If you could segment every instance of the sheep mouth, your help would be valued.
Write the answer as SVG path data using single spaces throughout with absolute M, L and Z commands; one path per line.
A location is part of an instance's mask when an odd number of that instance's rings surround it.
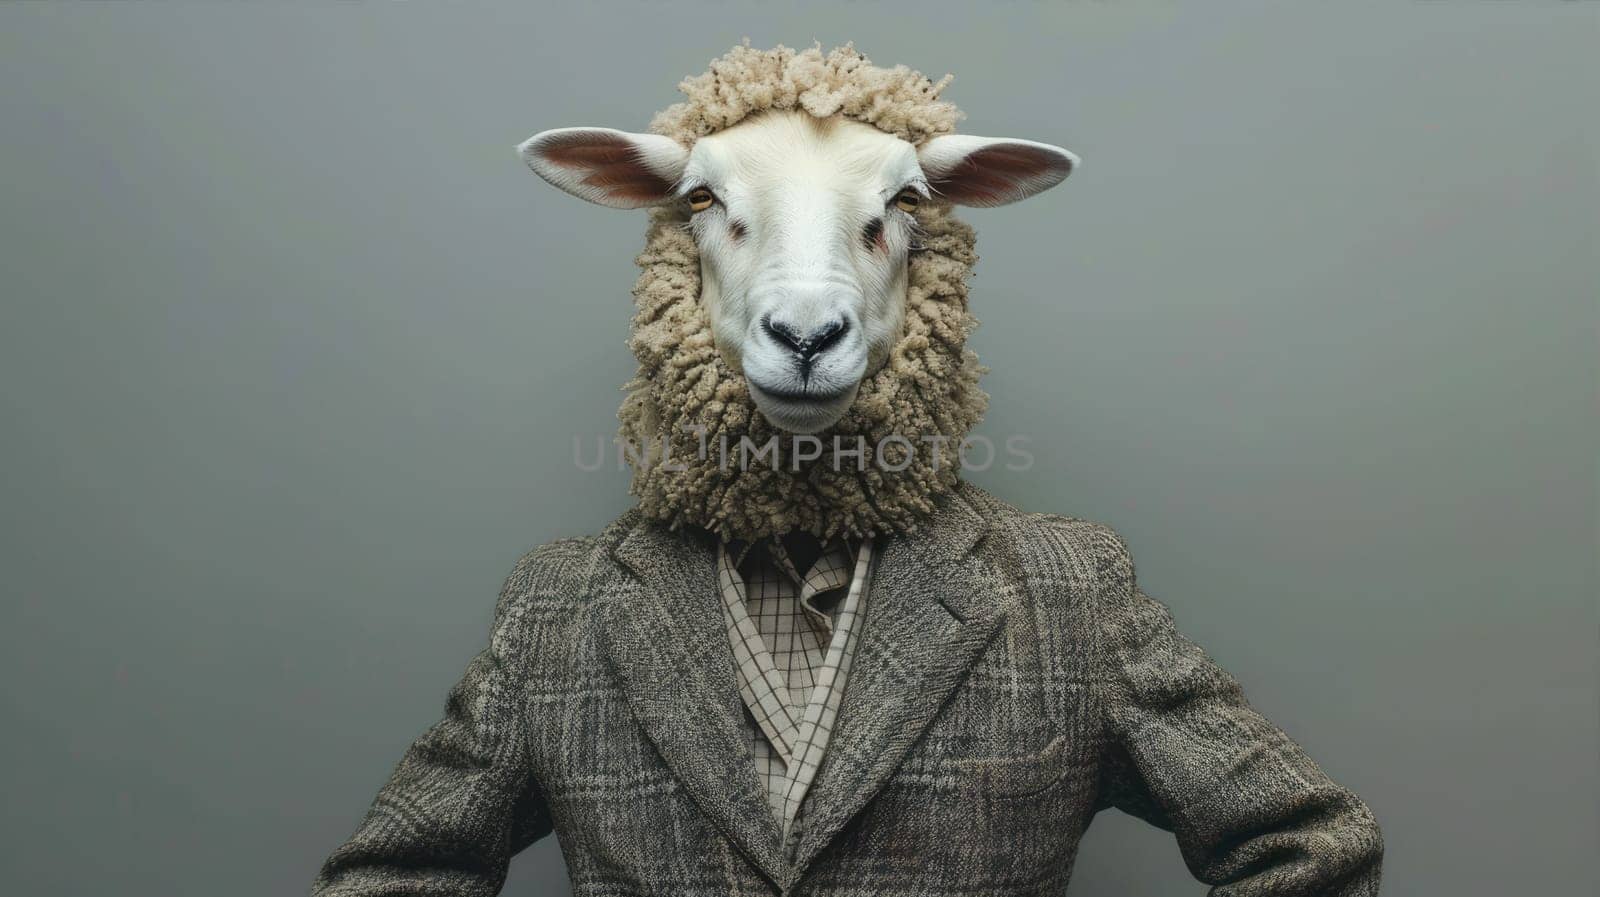
M 814 433 L 827 428 L 839 420 L 853 402 L 859 387 L 859 381 L 841 390 L 793 389 L 767 389 L 750 380 L 749 385 L 756 408 L 768 421 L 779 429 L 798 434 Z
M 802 404 L 811 403 L 828 403 L 839 399 L 853 391 L 854 385 L 843 388 L 826 390 L 820 389 L 804 389 L 796 390 L 778 387 L 764 387 L 752 381 L 750 385 L 752 389 L 768 397 L 785 402 Z

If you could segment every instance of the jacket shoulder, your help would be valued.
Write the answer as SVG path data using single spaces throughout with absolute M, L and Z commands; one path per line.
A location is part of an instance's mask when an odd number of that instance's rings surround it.
M 1025 511 L 977 487 L 963 483 L 961 493 L 963 498 L 988 521 L 990 538 L 998 538 L 1017 554 L 1035 575 L 1052 572 L 1094 576 L 1115 573 L 1125 566 L 1131 571 L 1131 562 L 1125 540 L 1109 525 L 1084 518 L 1053 513 Z
M 538 545 L 521 556 L 504 582 L 496 609 L 496 629 L 501 628 L 532 611 L 543 617 L 575 610 L 589 601 L 594 592 L 593 581 L 610 569 L 612 549 L 634 524 L 632 511 L 611 523 L 597 534 L 558 539 Z

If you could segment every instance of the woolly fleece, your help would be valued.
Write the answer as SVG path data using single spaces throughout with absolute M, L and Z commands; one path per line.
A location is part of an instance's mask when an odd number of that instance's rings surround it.
M 794 464 L 790 450 L 795 437 L 771 427 L 752 402 L 744 376 L 730 367 L 714 344 L 709 318 L 699 301 L 700 265 L 685 211 L 672 205 L 653 210 L 634 294 L 637 306 L 628 343 L 640 364 L 618 415 L 634 473 L 631 489 L 644 513 L 674 526 L 701 526 L 725 538 L 757 539 L 799 529 L 819 535 L 863 537 L 909 532 L 917 527 L 959 480 L 958 446 L 986 409 L 988 397 L 977 384 L 984 369 L 964 343 L 977 322 L 967 310 L 967 281 L 976 258 L 973 228 L 951 217 L 949 204 L 926 201 L 916 214 L 920 235 L 910 256 L 905 330 L 882 367 L 863 380 L 853 405 L 837 423 L 820 434 L 822 457 Z M 824 55 L 820 48 L 756 50 L 744 44 L 712 63 L 709 71 L 679 84 L 688 99 L 657 114 L 650 130 L 686 144 L 765 110 L 800 109 L 816 116 L 846 115 L 916 144 L 953 130 L 962 113 L 937 97 L 950 76 L 936 83 L 903 66 L 879 68 L 848 45 Z M 768 456 L 739 463 L 742 437 L 754 451 L 776 435 L 780 450 L 776 466 Z

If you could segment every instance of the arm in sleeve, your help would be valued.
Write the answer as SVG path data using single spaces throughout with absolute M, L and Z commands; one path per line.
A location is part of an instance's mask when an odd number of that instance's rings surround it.
M 1365 897 L 1378 892 L 1383 847 L 1380 831 L 1370 810 L 1351 792 L 1331 781 L 1294 741 L 1248 705 L 1237 682 L 1176 629 L 1168 609 L 1145 594 L 1135 581 L 1131 559 L 1119 536 L 1102 531 L 1101 626 L 1107 640 L 1104 691 L 1109 744 L 1101 800 L 1175 833 L 1188 869 L 1218 897 Z
M 511 857 L 552 830 L 548 810 L 530 771 L 514 658 L 508 657 L 502 632 L 513 623 L 527 570 L 537 553 L 529 555 L 507 581 L 497 606 L 491 643 L 473 659 L 448 697 L 443 718 L 410 745 L 353 836 L 327 859 L 310 890 L 316 897 L 493 897 L 503 884 Z

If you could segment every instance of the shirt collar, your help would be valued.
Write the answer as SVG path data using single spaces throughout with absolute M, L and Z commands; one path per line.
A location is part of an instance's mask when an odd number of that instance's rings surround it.
M 823 545 L 822 551 L 810 570 L 800 571 L 796 568 L 780 537 L 774 535 L 755 540 L 735 539 L 724 540 L 724 546 L 730 561 L 736 569 L 742 567 L 750 553 L 755 550 L 765 551 L 776 567 L 802 589 L 814 582 L 815 588 L 806 589 L 807 593 L 815 593 L 849 585 L 854 559 L 858 554 L 862 540 L 842 535 L 836 536 Z M 833 568 L 843 567 L 842 575 L 824 562 L 839 551 L 843 551 L 843 561 L 833 564 Z

